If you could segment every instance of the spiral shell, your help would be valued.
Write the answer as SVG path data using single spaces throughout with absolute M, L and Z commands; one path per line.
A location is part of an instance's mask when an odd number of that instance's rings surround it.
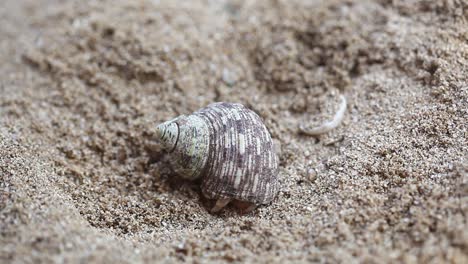
M 202 192 L 208 199 L 217 199 L 221 207 L 230 201 L 238 201 L 245 202 L 255 205 L 266 204 L 272 201 L 278 190 L 277 172 L 278 168 L 278 158 L 275 152 L 270 134 L 258 115 L 240 104 L 232 103 L 214 103 L 187 116 L 183 115 L 159 125 L 156 130 L 162 144 L 170 154 L 172 166 L 175 172 L 185 178 L 193 180 L 202 177 Z

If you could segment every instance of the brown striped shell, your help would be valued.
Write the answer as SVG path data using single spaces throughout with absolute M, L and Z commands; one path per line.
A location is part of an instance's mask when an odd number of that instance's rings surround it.
M 278 159 L 270 134 L 260 118 L 256 113 L 237 103 L 214 103 L 187 116 L 183 115 L 158 126 L 156 130 L 162 143 L 171 155 L 171 162 L 175 172 L 185 178 L 192 179 L 202 177 L 202 193 L 209 199 L 242 201 L 256 205 L 270 203 L 278 191 L 277 171 L 278 167 Z

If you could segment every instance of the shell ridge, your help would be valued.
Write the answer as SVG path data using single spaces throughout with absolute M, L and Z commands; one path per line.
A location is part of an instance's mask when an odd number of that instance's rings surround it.
M 180 133 L 180 128 L 178 123 L 176 122 L 175 122 L 177 129 L 177 135 L 174 146 L 169 152 L 173 152 L 177 147 L 179 141 Z M 167 131 L 164 131 L 164 135 L 166 132 Z
M 237 138 L 239 131 L 239 127 L 235 126 L 235 121 L 237 118 L 235 112 L 232 107 L 225 107 L 224 110 L 226 114 L 231 118 L 227 119 L 230 120 L 229 125 L 230 142 L 227 143 L 232 146 L 229 152 L 229 157 L 228 157 L 230 169 L 223 177 L 227 180 L 232 188 L 231 192 L 236 193 L 239 188 L 237 181 L 238 172 L 237 165 L 237 161 L 236 163 L 238 153 L 237 148 Z
M 208 154 L 207 165 L 204 170 L 204 174 L 205 176 L 203 180 L 205 183 L 205 180 L 210 178 L 205 175 L 209 175 L 213 169 L 214 165 L 215 167 L 215 159 L 214 155 L 216 152 L 216 143 L 214 139 L 214 135 L 210 132 L 209 139 L 209 149 Z M 198 115 L 201 117 L 205 120 L 209 127 L 210 131 L 214 131 L 216 130 L 214 125 L 212 121 L 211 113 L 207 111 L 201 111 L 196 113 L 200 114 Z
M 224 176 L 226 176 L 231 175 L 230 180 L 229 178 L 231 185 L 232 185 L 234 190 L 232 191 L 236 191 L 239 189 L 240 179 L 236 178 L 239 176 L 238 173 L 238 164 L 237 160 L 239 155 L 238 151 L 234 151 L 234 150 L 238 150 L 238 145 L 236 144 L 238 141 L 238 136 L 240 132 L 238 126 L 236 126 L 236 121 L 234 121 L 238 119 L 237 111 L 233 111 L 232 109 L 227 108 L 226 111 L 232 116 L 230 130 L 232 131 L 231 136 L 231 142 L 229 142 L 232 147 L 233 145 L 233 150 L 230 151 L 231 157 L 230 162 L 232 167 L 231 170 L 232 170 L 230 174 Z
M 222 109 L 219 109 L 220 103 L 215 103 L 202 110 L 201 114 L 207 118 L 213 129 L 210 138 L 210 145 L 214 145 L 214 150 L 210 154 L 210 158 L 211 166 L 207 169 L 205 177 L 203 181 L 204 190 L 217 190 L 222 189 L 218 182 L 214 181 L 216 174 L 221 178 L 225 172 L 226 174 L 228 169 L 228 164 L 223 164 L 222 160 L 223 158 L 224 152 L 218 151 L 220 150 L 220 146 L 224 146 L 229 141 L 225 141 L 224 133 L 227 133 L 226 127 L 220 126 L 217 119 L 217 114 L 221 114 L 223 113 Z M 208 193 L 204 192 L 210 197 L 217 194 Z M 229 156 L 226 156 L 226 159 L 229 159 Z M 221 167 L 216 165 L 221 164 Z M 227 155 L 230 153 L 226 153 Z

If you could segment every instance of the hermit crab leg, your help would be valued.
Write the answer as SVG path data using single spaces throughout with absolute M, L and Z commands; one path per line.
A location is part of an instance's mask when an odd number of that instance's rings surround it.
M 219 199 L 217 200 L 215 205 L 211 210 L 212 213 L 214 213 L 218 212 L 228 204 L 233 199 L 227 198 L 222 198 L 224 199 Z
M 251 205 L 244 209 L 241 210 L 242 214 L 247 214 L 251 212 L 258 207 L 257 206 L 256 204 L 251 204 Z
M 251 202 L 250 202 L 235 200 L 231 202 L 236 208 L 240 210 L 241 214 L 245 214 L 249 213 L 255 209 L 255 208 L 259 205 Z
M 325 122 L 319 126 L 312 128 L 308 128 L 304 127 L 304 123 L 299 125 L 299 130 L 303 133 L 307 135 L 314 136 L 322 134 L 330 131 L 338 126 L 342 122 L 347 106 L 347 101 L 345 97 L 346 96 L 340 95 L 341 101 L 341 102 L 340 106 L 338 110 L 335 114 L 332 120 L 330 121 Z

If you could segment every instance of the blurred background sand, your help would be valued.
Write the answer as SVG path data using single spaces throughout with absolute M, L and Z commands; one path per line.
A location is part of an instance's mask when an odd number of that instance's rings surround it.
M 99 262 L 130 263 L 162 261 L 213 262 L 348 262 L 467 263 L 468 240 L 467 213 L 468 199 L 467 132 L 468 78 L 468 4 L 462 0 L 420 1 L 388 0 L 370 1 L 108 1 L 3 0 L 0 11 L 0 262 Z M 151 134 L 153 125 L 179 115 L 189 113 L 216 101 L 240 102 L 256 111 L 264 120 L 272 135 L 282 145 L 280 172 L 281 190 L 272 204 L 242 216 L 231 207 L 216 216 L 207 212 L 211 202 L 202 198 L 198 185 L 173 176 Z M 348 111 L 341 127 L 317 138 L 298 134 L 298 124 L 319 122 L 329 118 L 337 108 L 339 93 L 348 98 Z

